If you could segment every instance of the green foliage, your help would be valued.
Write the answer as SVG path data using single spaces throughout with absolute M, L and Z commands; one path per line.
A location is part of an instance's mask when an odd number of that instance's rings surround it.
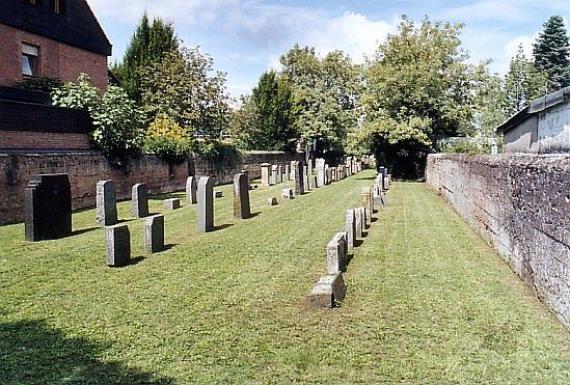
M 471 135 L 475 133 L 480 136 L 490 138 L 496 136 L 496 128 L 508 118 L 506 111 L 506 94 L 503 79 L 499 76 L 495 74 L 491 74 L 488 69 L 488 63 L 482 63 L 474 68 L 471 85 L 472 91 L 472 120 L 474 132 L 469 132 Z
M 457 140 L 443 144 L 440 149 L 440 152 L 449 153 L 459 153 L 471 155 L 481 155 L 489 153 L 485 148 L 477 143 L 466 138 L 458 138 L 463 140 Z
M 59 78 L 41 77 L 29 77 L 20 82 L 14 84 L 15 87 L 24 89 L 40 91 L 51 93 L 54 90 L 63 86 L 63 82 Z
M 461 42 L 459 38 L 462 26 L 445 23 L 433 23 L 426 19 L 417 27 L 413 21 L 404 18 L 400 24 L 398 34 L 390 36 L 386 43 L 381 44 L 375 57 L 368 64 L 364 103 L 366 114 L 365 122 L 360 133 L 353 136 L 361 140 L 371 135 L 378 136 L 380 141 L 392 144 L 402 141 L 414 140 L 420 144 L 433 148 L 439 139 L 454 135 L 467 129 L 471 114 L 469 106 L 471 97 L 469 85 L 470 73 L 466 62 L 467 56 L 461 49 Z
M 168 116 L 181 126 L 189 129 L 189 134 L 193 137 L 204 137 L 210 140 L 219 140 L 227 128 L 229 116 L 228 98 L 225 87 L 226 80 L 224 73 L 218 72 L 213 73 L 213 59 L 209 56 L 204 54 L 197 48 L 190 49 L 184 47 L 177 52 L 166 53 L 163 60 L 154 63 L 141 70 L 141 87 L 143 108 L 151 120 L 160 114 Z
M 296 134 L 292 126 L 291 119 L 292 95 L 291 90 L 287 82 L 278 76 L 273 70 L 262 75 L 257 86 L 253 91 L 251 98 L 244 99 L 242 105 L 239 110 L 233 113 L 230 132 L 236 133 L 239 141 L 244 148 L 256 150 L 273 150 L 294 151 L 296 143 Z
M 288 82 L 292 88 L 293 98 L 292 109 L 293 127 L 300 137 L 301 145 L 317 140 L 319 152 L 342 149 L 349 130 L 356 125 L 359 88 L 360 84 L 359 68 L 351 63 L 351 59 L 339 51 L 335 51 L 320 59 L 313 48 L 306 47 L 302 48 L 297 45 L 280 58 L 283 69 L 282 75 Z
M 121 87 L 109 86 L 105 94 L 101 98 L 86 74 L 80 74 L 77 83 L 67 83 L 52 93 L 52 101 L 55 106 L 87 110 L 92 118 L 95 129 L 91 134 L 92 139 L 107 158 L 120 166 L 124 165 L 129 154 L 136 154 L 142 146 L 144 135 L 144 117 L 133 101 Z
M 548 74 L 548 84 L 549 92 L 551 92 L 570 85 L 570 45 L 566 28 L 565 27 L 563 18 L 560 16 L 552 16 L 544 25 L 544 29 L 539 35 L 534 45 L 533 53 L 535 63 L 538 69 L 544 71 Z
M 227 168 L 231 168 L 242 163 L 244 158 L 244 155 L 235 144 L 223 141 L 205 141 L 200 143 L 196 148 L 196 152 L 203 157 L 209 160 L 215 167 L 216 171 L 220 171 Z
M 257 146 L 255 136 L 257 128 L 256 124 L 258 119 L 256 110 L 250 96 L 246 95 L 247 96 L 241 96 L 240 107 L 230 112 L 229 124 L 228 125 L 228 133 L 238 148 L 246 150 L 251 149 L 256 149 Z
M 140 87 L 140 71 L 151 64 L 161 60 L 165 57 L 167 53 L 175 52 L 179 49 L 179 44 L 172 24 L 165 22 L 160 18 L 156 18 L 150 23 L 148 17 L 145 12 L 126 50 L 125 54 L 121 63 L 113 65 L 112 70 L 121 82 L 122 85 L 131 97 L 140 102 L 142 94 Z
M 187 159 L 191 153 L 192 149 L 192 142 L 187 133 L 183 128 L 167 116 L 159 115 L 149 126 L 145 140 L 145 149 L 149 152 L 153 153 L 169 163 L 180 163 Z
M 548 74 L 537 69 L 534 63 L 526 58 L 522 44 L 518 48 L 516 55 L 511 60 L 509 70 L 505 78 L 506 106 L 506 110 L 509 116 L 512 115 L 526 107 L 532 100 L 545 95 L 548 91 Z

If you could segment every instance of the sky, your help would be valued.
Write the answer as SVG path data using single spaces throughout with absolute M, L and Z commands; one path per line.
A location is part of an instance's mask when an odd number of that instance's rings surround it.
M 477 63 L 482 60 L 492 59 L 491 70 L 502 74 L 507 70 L 510 58 L 521 42 L 529 56 L 532 51 L 532 43 L 546 20 L 552 15 L 562 15 L 568 22 L 570 14 L 570 0 L 508 0 L 500 1 L 402 0 L 398 1 L 364 0 L 343 1 L 335 0 L 292 1 L 262 0 L 88 0 L 113 46 L 113 61 L 121 58 L 141 16 L 145 11 L 151 16 L 158 16 L 173 23 L 178 36 L 186 46 L 200 46 L 203 51 L 214 58 L 216 69 L 227 73 L 229 93 L 235 97 L 250 92 L 263 72 L 272 69 L 279 69 L 279 57 L 296 44 L 313 46 L 322 55 L 337 48 L 349 54 L 355 63 L 362 63 L 365 57 L 373 55 L 379 43 L 383 42 L 389 34 L 396 32 L 401 16 L 406 15 L 415 20 L 420 20 L 427 16 L 432 20 L 464 23 L 462 39 L 464 47 L 471 55 L 470 62 Z

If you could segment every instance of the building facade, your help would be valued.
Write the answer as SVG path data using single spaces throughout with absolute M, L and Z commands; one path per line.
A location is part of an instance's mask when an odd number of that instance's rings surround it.
M 108 82 L 108 66 L 107 59 L 111 54 L 112 47 L 86 0 L 0 0 L 0 86 L 11 86 L 32 77 L 58 78 L 62 81 L 75 81 L 81 72 L 88 74 L 97 88 L 104 89 Z

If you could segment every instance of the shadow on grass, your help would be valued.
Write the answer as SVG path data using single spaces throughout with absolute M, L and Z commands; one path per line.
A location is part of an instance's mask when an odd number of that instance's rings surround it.
M 354 178 L 357 180 L 374 180 L 377 178 L 374 176 L 367 177 L 361 176 Z
M 136 256 L 138 257 L 131 258 L 129 261 L 128 266 L 133 266 L 138 264 L 142 262 L 147 258 L 143 256 Z
M 260 215 L 261 214 L 260 210 L 259 212 L 251 213 L 250 212 L 250 216 L 246 219 L 251 219 L 256 217 Z
M 92 384 L 96 385 L 111 384 L 133 385 L 137 384 L 160 385 L 169 385 L 175 383 L 173 379 L 165 377 L 158 377 L 152 373 L 128 367 L 118 361 L 104 362 L 98 358 L 109 348 L 110 344 L 97 343 L 81 338 L 65 336 L 61 331 L 51 328 L 42 320 L 27 320 L 14 322 L 0 322 L 0 354 L 1 360 L 0 383 L 4 385 L 29 384 L 51 384 L 55 385 L 72 384 Z
M 372 217 L 371 220 L 372 223 L 374 223 L 378 221 L 378 218 L 376 217 Z
M 177 244 L 166 244 L 162 250 L 160 251 L 164 252 L 162 251 L 167 251 L 172 249 L 177 246 L 179 245 Z
M 212 231 L 218 231 L 226 229 L 233 226 L 233 224 L 224 224 L 222 225 L 214 226 L 214 230 Z
M 94 231 L 100 228 L 101 227 L 96 226 L 92 226 L 87 228 L 76 230 L 72 232 L 71 236 L 76 236 L 84 234 L 89 232 Z
M 355 240 L 355 246 L 353 247 L 359 247 L 363 245 L 364 241 L 362 240 Z
M 176 199 L 180 199 L 181 203 L 182 203 L 185 197 L 186 196 L 182 193 L 165 193 L 167 194 L 162 194 L 149 196 L 148 200 L 157 201 L 163 201 L 163 200 L 175 198 Z

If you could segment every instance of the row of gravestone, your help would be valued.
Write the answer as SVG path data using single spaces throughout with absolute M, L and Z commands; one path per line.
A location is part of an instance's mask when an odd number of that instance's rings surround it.
M 343 274 L 346 272 L 349 260 L 349 253 L 353 251 L 358 241 L 363 240 L 367 228 L 371 227 L 373 213 L 379 212 L 380 208 L 387 204 L 385 191 L 389 188 L 389 178 L 384 176 L 384 171 L 380 171 L 377 177 L 373 188 L 366 187 L 362 188 L 362 206 L 346 210 L 345 230 L 337 233 L 326 246 L 326 275 L 322 276 L 306 298 L 307 305 L 317 308 L 332 308 L 345 299 L 346 293 L 346 287 Z

